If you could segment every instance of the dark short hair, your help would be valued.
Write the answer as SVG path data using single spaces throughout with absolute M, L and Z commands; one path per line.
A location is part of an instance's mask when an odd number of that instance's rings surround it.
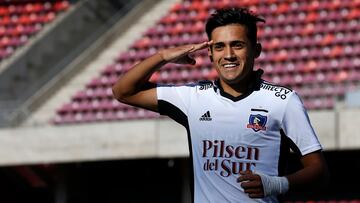
M 248 32 L 247 35 L 251 43 L 256 44 L 257 40 L 257 27 L 256 23 L 259 22 L 265 22 L 265 20 L 259 17 L 252 12 L 250 11 L 246 8 L 228 8 L 224 9 L 220 9 L 215 11 L 208 19 L 206 23 L 205 30 L 210 41 L 211 37 L 211 34 L 214 29 L 218 27 L 227 25 L 232 24 L 238 24 L 243 25 L 247 28 Z

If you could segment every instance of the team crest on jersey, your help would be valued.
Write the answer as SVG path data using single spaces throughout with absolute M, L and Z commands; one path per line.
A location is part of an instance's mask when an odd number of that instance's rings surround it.
M 264 116 L 259 114 L 253 115 L 255 114 L 251 114 L 249 118 L 249 124 L 247 124 L 247 128 L 251 128 L 256 132 L 258 132 L 260 130 L 266 130 L 266 125 L 265 127 L 267 120 L 267 116 Z

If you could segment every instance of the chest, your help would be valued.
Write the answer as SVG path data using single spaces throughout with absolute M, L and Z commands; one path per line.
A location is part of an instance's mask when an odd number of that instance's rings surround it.
M 252 95 L 239 101 L 235 102 L 226 98 L 205 96 L 194 98 L 188 112 L 189 124 L 190 130 L 193 138 L 203 140 L 207 139 L 214 140 L 227 140 L 228 142 L 243 143 L 253 143 L 260 140 L 269 141 L 279 139 L 279 132 L 281 128 L 281 114 L 276 105 L 264 97 L 259 97 L 256 95 Z

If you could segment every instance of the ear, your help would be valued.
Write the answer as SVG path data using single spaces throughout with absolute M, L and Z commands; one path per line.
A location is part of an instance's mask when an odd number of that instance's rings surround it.
M 255 48 L 255 58 L 258 58 L 260 56 L 262 49 L 262 45 L 260 43 L 256 43 Z
M 212 52 L 211 47 L 208 47 L 208 55 L 209 57 L 211 62 L 213 62 Z

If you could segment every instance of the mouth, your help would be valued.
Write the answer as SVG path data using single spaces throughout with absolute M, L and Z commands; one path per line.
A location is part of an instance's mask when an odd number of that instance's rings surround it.
M 223 67 L 226 69 L 233 69 L 239 66 L 239 64 L 237 63 L 225 63 L 227 64 L 222 64 L 222 68 Z

